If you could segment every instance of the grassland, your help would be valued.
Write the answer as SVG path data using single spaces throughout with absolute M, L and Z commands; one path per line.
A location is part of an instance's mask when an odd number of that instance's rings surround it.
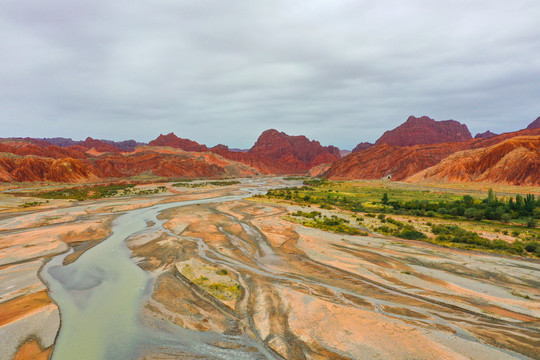
M 268 201 L 275 201 L 327 210 L 333 210 L 346 215 L 343 219 L 339 217 L 326 217 L 315 211 L 290 213 L 287 219 L 308 226 L 336 232 L 352 234 L 364 231 L 407 239 L 428 241 L 439 245 L 519 255 L 540 257 L 540 231 L 537 226 L 540 215 L 540 200 L 532 194 L 496 194 L 492 189 L 457 189 L 453 191 L 449 188 L 433 189 L 420 187 L 416 188 L 411 184 L 401 184 L 382 182 L 345 182 L 314 179 L 306 179 L 303 186 L 272 190 L 258 198 Z
M 230 186 L 240 184 L 240 182 L 235 180 L 228 180 L 224 181 L 216 181 L 200 182 L 184 181 L 178 182 L 173 184 L 173 186 L 177 187 L 196 188 L 214 186 Z

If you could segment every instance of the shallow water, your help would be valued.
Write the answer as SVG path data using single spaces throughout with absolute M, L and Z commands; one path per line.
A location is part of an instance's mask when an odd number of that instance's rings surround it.
M 165 204 L 128 212 L 118 217 L 114 222 L 112 235 L 103 242 L 86 252 L 76 261 L 66 266 L 61 265 L 66 253 L 54 258 L 43 268 L 42 275 L 49 288 L 51 296 L 60 308 L 61 316 L 61 328 L 55 343 L 52 359 L 57 360 L 70 359 L 136 359 L 142 350 L 153 347 L 164 347 L 175 348 L 184 353 L 215 358 L 233 359 L 246 358 L 264 358 L 268 357 L 263 348 L 253 352 L 258 346 L 251 339 L 226 336 L 212 333 L 200 333 L 172 326 L 168 331 L 147 328 L 140 321 L 140 310 L 145 297 L 152 290 L 147 288 L 151 283 L 149 274 L 136 265 L 130 257 L 130 252 L 125 243 L 127 238 L 139 232 L 147 230 L 147 222 L 153 221 L 156 227 L 161 226 L 161 221 L 156 218 L 164 210 L 175 207 L 206 203 L 232 201 L 268 189 L 264 187 L 253 187 L 242 189 L 249 193 L 244 196 L 230 196 Z M 217 342 L 233 342 L 241 346 L 236 349 L 228 350 L 212 346 Z

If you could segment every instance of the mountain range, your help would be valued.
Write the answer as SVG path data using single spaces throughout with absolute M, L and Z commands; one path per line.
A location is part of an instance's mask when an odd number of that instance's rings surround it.
M 360 142 L 351 153 L 333 146 L 325 146 L 302 135 L 292 136 L 274 129 L 265 130 L 250 149 L 232 149 L 222 144 L 210 148 L 193 140 L 178 137 L 173 133 L 159 136 L 147 144 L 130 140 L 118 142 L 88 138 L 83 141 L 61 138 L 0 138 L 0 182 L 89 182 L 141 176 L 155 176 L 175 178 L 218 178 L 263 175 L 307 174 L 335 179 L 386 179 L 417 182 L 488 182 L 540 186 L 540 116 L 523 130 L 498 135 L 488 131 L 477 135 L 473 138 L 466 125 L 454 120 L 436 121 L 426 116 L 418 117 L 410 116 L 403 124 L 386 132 L 374 143 Z

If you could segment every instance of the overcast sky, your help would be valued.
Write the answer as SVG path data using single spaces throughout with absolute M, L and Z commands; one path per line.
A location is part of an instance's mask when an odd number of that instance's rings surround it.
M 125 139 L 148 141 L 163 133 L 172 132 L 211 146 L 220 142 L 235 147 L 250 147 L 263 130 L 273 128 L 295 135 L 303 134 L 324 144 L 350 149 L 362 141 L 375 141 L 384 131 L 398 126 L 410 115 L 427 115 L 437 120 L 454 119 L 467 124 L 473 134 L 489 129 L 498 132 L 522 129 L 540 115 L 540 0 L 510 0 L 438 1 L 431 0 L 355 1 L 147 0 L 61 0 L 39 1 L 0 0 L 0 137 L 14 136 Z

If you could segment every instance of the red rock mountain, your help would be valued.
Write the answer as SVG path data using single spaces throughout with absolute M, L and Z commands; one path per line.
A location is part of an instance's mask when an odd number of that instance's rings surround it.
M 514 185 L 540 186 L 540 136 L 520 136 L 508 139 L 488 147 L 457 152 L 449 156 L 436 165 L 420 172 L 408 178 L 407 181 L 416 182 L 422 181 L 469 182 L 502 182 Z
M 488 130 L 489 131 L 487 131 L 483 133 L 477 133 L 474 138 L 477 139 L 488 139 L 496 136 L 498 135 L 494 133 Z
M 65 182 L 85 182 L 108 178 L 119 178 L 139 175 L 144 173 L 167 177 L 206 177 L 211 178 L 252 176 L 258 174 L 257 170 L 246 165 L 226 159 L 216 154 L 208 153 L 194 153 L 171 149 L 169 151 L 152 148 L 141 147 L 133 152 L 121 154 L 117 153 L 106 153 L 95 158 L 81 159 L 65 158 L 55 159 L 51 157 L 33 156 L 0 156 L 0 181 L 9 182 L 31 182 L 42 181 Z
M 434 144 L 450 142 L 457 142 L 470 140 L 472 137 L 466 125 L 460 123 L 454 120 L 436 121 L 426 116 L 418 117 L 410 116 L 407 121 L 396 128 L 385 132 L 376 142 L 377 145 L 385 143 L 389 145 L 398 146 L 410 146 L 422 144 Z
M 390 178 L 394 180 L 418 179 L 412 176 L 423 170 L 443 163 L 446 158 L 455 160 L 459 158 L 450 158 L 451 155 L 460 151 L 471 155 L 474 159 L 479 154 L 498 144 L 520 137 L 540 137 L 540 129 L 535 129 L 503 134 L 487 139 L 475 139 L 465 142 L 460 142 L 400 147 L 383 144 L 352 154 L 334 163 L 326 173 L 327 177 L 331 179 L 373 179 Z M 530 184 L 540 180 L 540 172 L 534 172 L 535 167 L 534 162 L 539 160 L 529 161 L 539 154 L 531 150 L 531 146 L 537 146 L 537 142 L 532 142 L 530 147 L 522 146 L 520 150 L 512 153 L 505 162 L 488 162 L 484 164 L 489 158 L 480 156 L 480 161 L 473 163 L 480 169 L 485 169 L 497 166 L 504 163 L 506 167 L 503 172 L 499 167 L 500 178 L 495 176 L 496 170 L 483 177 L 478 176 L 477 179 L 488 179 L 495 182 L 515 183 L 520 182 Z M 459 177 L 460 172 L 469 173 L 457 165 L 453 166 L 448 162 L 444 162 L 445 167 L 451 169 L 457 173 L 452 179 L 444 175 L 438 176 L 448 181 L 466 181 Z M 518 155 L 522 155 L 527 162 L 522 166 Z M 514 175 L 523 167 L 525 175 Z M 429 175 L 426 179 L 436 180 L 438 177 Z M 466 153 L 470 150 L 478 150 L 478 152 Z M 442 170 L 438 170 L 440 174 L 445 174 Z
M 537 119 L 532 122 L 532 123 L 528 125 L 527 129 L 532 130 L 532 129 L 536 129 L 540 128 L 540 117 L 537 118 Z
M 148 147 L 138 147 L 135 151 L 128 154 L 111 154 L 95 159 L 96 166 L 103 171 L 107 168 L 107 176 L 116 177 L 125 177 L 138 175 L 142 173 L 151 173 L 155 175 L 167 177 L 242 177 L 256 175 L 258 174 L 257 170 L 246 165 L 226 159 L 216 154 L 208 152 L 204 153 L 190 152 L 179 150 Z
M 9 182 L 15 181 L 20 182 L 46 181 L 59 182 L 74 182 L 95 181 L 100 177 L 101 173 L 92 163 L 87 160 L 68 158 L 58 159 L 42 157 L 28 156 L 23 157 L 0 157 L 0 181 Z
M 115 153 L 119 153 L 123 151 L 119 148 L 113 145 L 103 142 L 104 141 L 94 139 L 90 137 L 89 137 L 84 141 L 77 144 L 79 145 L 76 146 L 82 147 L 88 150 L 94 149 L 96 151 L 100 153 L 110 152 Z
M 269 158 L 284 164 L 299 171 L 304 172 L 313 167 L 325 163 L 332 163 L 340 159 L 339 148 L 332 146 L 323 147 L 318 141 L 310 141 L 306 136 L 291 136 L 273 129 L 263 131 L 254 145 L 249 151 L 249 153 Z
M 205 146 L 191 140 L 178 138 L 173 132 L 166 135 L 161 135 L 156 139 L 149 143 L 150 146 L 167 146 L 181 149 L 186 151 L 207 152 L 209 151 L 219 155 L 229 160 L 247 165 L 255 169 L 262 174 L 281 174 L 298 173 L 297 169 L 286 164 L 281 164 L 275 160 L 264 156 L 243 152 L 231 151 L 226 145 L 220 144 L 209 149 Z
M 326 174 L 329 179 L 339 180 L 358 179 L 376 179 L 389 178 L 395 180 L 403 180 L 419 171 L 431 166 L 435 165 L 447 156 L 463 148 L 462 143 L 419 145 L 408 147 L 403 147 L 393 146 L 386 144 L 381 144 L 359 152 L 353 153 L 342 159 L 334 163 Z
M 360 142 L 352 151 L 352 153 L 355 153 L 363 150 L 368 149 L 374 146 L 375 146 L 375 144 L 367 142 Z
M 32 139 L 35 141 L 39 141 L 44 142 L 61 147 L 68 147 L 77 145 L 81 145 L 84 141 L 75 141 L 70 138 L 56 137 L 54 138 L 50 138 Z M 141 146 L 146 145 L 145 143 L 137 142 L 134 140 L 117 141 L 105 140 L 98 140 L 104 143 L 111 145 L 120 149 L 123 151 L 133 151 L 137 146 Z
M 160 134 L 159 137 L 154 140 L 150 141 L 149 146 L 167 146 L 181 149 L 187 151 L 203 152 L 208 151 L 207 147 L 189 139 L 185 139 L 177 137 L 174 133 L 170 133 L 165 135 Z

